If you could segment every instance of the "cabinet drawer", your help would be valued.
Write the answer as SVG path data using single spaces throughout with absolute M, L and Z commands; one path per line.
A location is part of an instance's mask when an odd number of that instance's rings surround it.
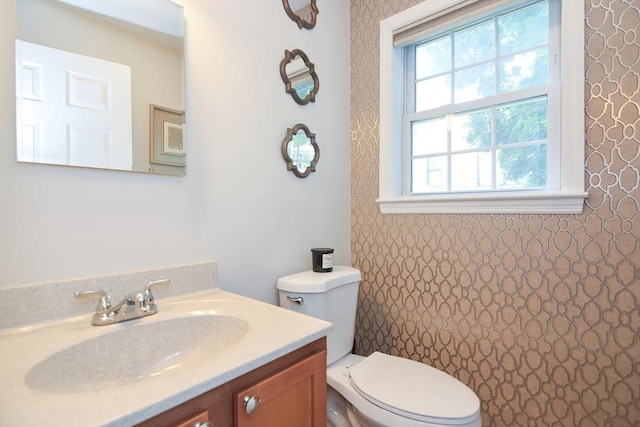
M 175 425 L 175 427 L 213 427 L 209 424 L 209 416 L 208 411 L 203 411 L 192 417 L 186 420 Z

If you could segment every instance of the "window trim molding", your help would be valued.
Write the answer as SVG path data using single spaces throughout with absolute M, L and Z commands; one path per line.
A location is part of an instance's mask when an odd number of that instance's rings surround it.
M 403 100 L 393 93 L 402 93 L 404 84 L 404 49 L 393 45 L 393 33 L 429 16 L 464 2 L 466 0 L 431 0 L 417 5 L 380 22 L 380 83 L 379 152 L 379 196 L 377 200 L 382 214 L 423 213 L 577 214 L 582 212 L 584 201 L 588 194 L 584 189 L 584 147 L 585 143 L 584 70 L 584 3 L 572 0 L 561 0 L 561 77 L 561 173 L 559 190 L 544 190 L 439 194 L 431 195 L 402 195 L 402 130 Z

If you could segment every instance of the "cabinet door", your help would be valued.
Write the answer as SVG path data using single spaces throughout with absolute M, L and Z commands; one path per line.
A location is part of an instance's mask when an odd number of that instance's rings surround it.
M 240 427 L 326 427 L 326 351 L 323 350 L 300 361 L 274 374 L 247 388 L 234 393 L 234 408 L 235 426 Z

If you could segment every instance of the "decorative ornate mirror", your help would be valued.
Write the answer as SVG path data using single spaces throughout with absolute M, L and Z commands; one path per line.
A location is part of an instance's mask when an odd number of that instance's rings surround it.
M 283 0 L 283 6 L 288 16 L 297 24 L 300 29 L 304 28 L 311 29 L 315 27 L 316 21 L 316 17 L 319 12 L 316 4 L 316 0 Z
M 303 124 L 296 124 L 293 128 L 289 128 L 282 144 L 282 154 L 287 164 L 287 170 L 292 171 L 298 178 L 304 178 L 316 170 L 316 165 L 319 159 L 319 147 L 315 140 L 315 134 L 310 131 L 308 127 Z
M 299 49 L 295 49 L 291 51 L 285 49 L 285 56 L 280 65 L 280 71 L 281 77 L 285 85 L 285 91 L 290 94 L 297 104 L 304 105 L 310 102 L 315 102 L 315 97 L 319 90 L 319 79 L 314 69 L 314 65 L 303 51 Z

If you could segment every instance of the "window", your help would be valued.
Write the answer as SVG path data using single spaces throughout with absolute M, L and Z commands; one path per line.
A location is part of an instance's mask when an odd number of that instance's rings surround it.
M 583 6 L 577 8 L 575 1 L 547 0 L 511 1 L 435 0 L 422 3 L 381 23 L 380 197 L 378 201 L 383 213 L 438 212 L 545 213 L 580 213 L 585 196 L 583 177 L 584 152 L 583 47 Z

